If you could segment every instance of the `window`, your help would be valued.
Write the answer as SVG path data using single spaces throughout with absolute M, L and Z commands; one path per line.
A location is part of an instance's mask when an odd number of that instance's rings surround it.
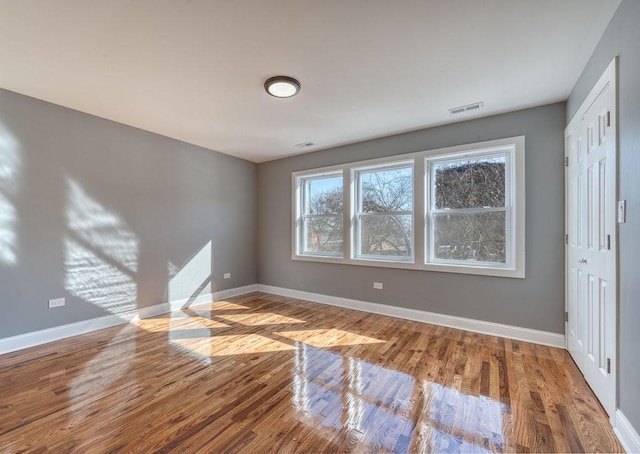
M 510 267 L 513 261 L 512 255 L 511 232 L 511 165 L 513 149 L 498 150 L 500 151 L 470 153 L 462 156 L 430 158 L 426 159 L 429 187 L 427 218 L 426 222 L 429 235 L 427 263 L 460 264 L 475 266 Z
M 524 136 L 426 151 L 293 173 L 294 209 L 293 238 L 293 259 L 360 265 L 523 278 L 525 274 L 525 207 Z
M 399 261 L 412 259 L 413 255 L 413 162 L 383 166 L 355 169 L 356 192 L 355 235 L 355 257 L 379 260 Z
M 343 184 L 342 171 L 332 173 L 299 178 L 298 185 L 300 207 L 299 226 L 298 238 L 299 238 L 298 250 L 300 254 L 324 256 L 342 257 L 343 253 Z

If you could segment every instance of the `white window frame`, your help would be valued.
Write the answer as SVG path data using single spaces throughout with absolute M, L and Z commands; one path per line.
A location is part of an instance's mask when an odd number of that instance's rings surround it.
M 308 201 L 308 196 L 306 188 L 306 182 L 310 180 L 316 180 L 326 178 L 334 178 L 338 176 L 343 177 L 343 196 L 344 198 L 344 179 L 343 172 L 339 168 L 333 171 L 326 170 L 319 173 L 303 174 L 294 178 L 294 185 L 295 195 L 294 199 L 296 218 L 296 230 L 294 234 L 294 247 L 295 255 L 300 256 L 327 258 L 343 258 L 345 249 L 344 240 L 343 241 L 342 253 L 320 252 L 315 252 L 305 251 L 305 241 L 306 237 L 305 224 L 305 219 L 325 217 L 336 217 L 341 215 L 320 215 L 306 214 L 305 212 Z M 345 203 L 343 198 L 343 231 L 346 227 L 344 220 Z
M 327 167 L 292 172 L 292 202 L 293 206 L 292 239 L 292 259 L 296 260 L 353 265 L 459 273 L 514 278 L 525 278 L 525 140 L 524 136 L 508 138 L 437 149 Z M 509 264 L 459 262 L 451 263 L 429 262 L 428 215 L 430 195 L 429 188 L 430 181 L 428 159 L 447 159 L 475 154 L 495 152 L 511 148 L 509 192 L 510 203 L 505 198 L 505 204 L 509 204 L 511 227 L 509 233 Z M 413 161 L 413 235 L 412 258 L 408 260 L 397 260 L 391 261 L 385 256 L 382 260 L 369 256 L 357 257 L 355 229 L 356 217 L 356 196 L 357 190 L 356 171 L 368 167 L 393 166 Z M 319 176 L 340 171 L 343 175 L 343 257 L 300 253 L 300 193 L 299 182 L 301 177 Z
M 425 158 L 426 197 L 425 218 L 426 238 L 425 263 L 431 265 L 464 266 L 483 268 L 495 268 L 509 270 L 513 270 L 516 257 L 513 240 L 516 236 L 513 219 L 514 206 L 512 194 L 516 191 L 516 178 L 514 177 L 513 164 L 515 160 L 515 145 L 510 145 L 502 148 L 478 150 L 470 152 L 447 154 L 440 156 L 429 156 Z M 447 208 L 439 209 L 434 207 L 435 196 L 432 165 L 437 163 L 463 161 L 474 159 L 488 159 L 505 157 L 505 207 L 484 207 L 451 209 Z M 505 263 L 439 259 L 434 256 L 435 231 L 433 224 L 434 215 L 441 214 L 465 214 L 486 213 L 491 212 L 504 212 L 506 225 L 505 234 Z
M 412 181 L 416 179 L 415 171 L 414 160 L 406 160 L 402 161 L 394 160 L 391 164 L 385 163 L 374 165 L 370 165 L 352 168 L 350 172 L 352 181 L 354 185 L 353 197 L 351 203 L 353 213 L 352 217 L 353 221 L 352 226 L 352 243 L 351 258 L 354 260 L 409 263 L 415 263 L 415 194 L 412 194 L 412 211 L 401 211 L 374 213 L 368 213 L 361 211 L 362 201 L 361 175 L 368 172 L 410 168 L 412 175 Z M 378 215 L 411 215 L 412 219 L 412 233 L 411 256 L 402 256 L 368 255 L 360 254 L 360 245 L 361 221 L 362 217 L 373 216 Z M 412 191 L 415 191 L 415 184 L 412 184 Z

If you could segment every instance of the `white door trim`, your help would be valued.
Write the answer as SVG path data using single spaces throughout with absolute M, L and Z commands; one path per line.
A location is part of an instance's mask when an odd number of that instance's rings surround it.
M 601 76 L 572 118 L 565 130 L 565 137 L 573 132 L 580 123 L 591 106 L 605 88 L 610 84 L 611 84 L 614 89 L 617 98 L 617 56 L 610 63 Z

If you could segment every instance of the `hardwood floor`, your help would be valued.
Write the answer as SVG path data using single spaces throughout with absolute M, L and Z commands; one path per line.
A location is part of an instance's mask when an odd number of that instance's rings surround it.
M 0 356 L 0 452 L 248 452 L 484 452 L 488 451 L 549 452 L 622 452 L 605 413 L 566 352 L 558 349 L 257 293 L 157 317 Z

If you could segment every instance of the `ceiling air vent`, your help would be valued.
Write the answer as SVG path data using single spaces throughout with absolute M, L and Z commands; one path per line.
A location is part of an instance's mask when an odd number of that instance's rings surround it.
M 314 142 L 302 142 L 304 143 L 299 143 L 294 146 L 297 148 L 305 148 L 310 147 L 314 145 Z
M 482 102 L 476 102 L 478 103 L 468 104 L 470 105 L 461 106 L 449 109 L 450 114 L 453 115 L 459 114 L 480 109 L 484 106 Z

